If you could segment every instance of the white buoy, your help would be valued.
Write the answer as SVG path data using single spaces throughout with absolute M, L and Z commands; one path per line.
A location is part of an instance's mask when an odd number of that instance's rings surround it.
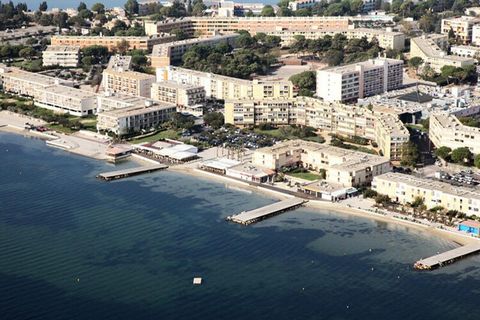
M 201 285 L 202 283 L 202 278 L 200 277 L 197 277 L 193 278 L 193 284 L 196 285 Z

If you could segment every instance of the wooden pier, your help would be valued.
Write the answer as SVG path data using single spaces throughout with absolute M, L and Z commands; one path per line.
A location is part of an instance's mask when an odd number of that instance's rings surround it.
M 226 220 L 245 225 L 247 225 L 258 222 L 267 218 L 281 213 L 290 210 L 294 209 L 303 205 L 307 201 L 302 199 L 293 198 L 291 199 L 285 200 L 278 202 L 259 208 L 249 211 L 244 211 L 239 214 L 226 217 Z
M 479 242 L 470 244 L 457 248 L 448 251 L 440 254 L 435 255 L 431 257 L 417 261 L 414 265 L 414 268 L 420 270 L 431 270 L 454 262 L 464 257 L 480 252 L 480 240 Z
M 120 179 L 136 175 L 153 172 L 155 171 L 162 170 L 168 168 L 168 165 L 159 164 L 158 165 L 144 166 L 116 171 L 101 173 L 97 175 L 97 178 L 108 181 Z

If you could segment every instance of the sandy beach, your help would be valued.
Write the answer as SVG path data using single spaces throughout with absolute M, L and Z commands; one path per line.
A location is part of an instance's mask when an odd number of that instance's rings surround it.
M 377 213 L 370 212 L 356 208 L 348 207 L 343 204 L 317 200 L 311 200 L 304 205 L 308 208 L 321 214 L 325 211 L 333 212 L 344 215 L 357 216 L 369 219 L 400 225 L 411 228 L 444 238 L 461 245 L 468 244 L 480 240 L 467 235 L 455 233 L 448 230 L 443 230 L 413 222 L 387 216 Z M 221 176 L 196 169 L 180 166 L 174 166 L 167 169 L 167 170 L 198 177 L 205 178 L 225 183 L 233 184 L 242 189 L 263 194 L 267 196 L 273 197 L 279 200 L 284 200 L 292 196 L 264 188 L 250 185 L 246 182 L 242 182 L 228 177 Z

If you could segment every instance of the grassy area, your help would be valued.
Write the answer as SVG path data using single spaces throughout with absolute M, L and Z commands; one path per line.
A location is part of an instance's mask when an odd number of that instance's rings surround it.
M 62 126 L 63 125 L 57 124 L 49 124 L 45 126 L 52 130 L 63 133 L 68 134 L 70 134 L 76 132 L 76 130 L 72 130 L 71 128 Z
M 286 175 L 301 179 L 307 180 L 309 181 L 313 181 L 322 179 L 322 176 L 319 175 L 314 173 L 308 172 L 288 172 L 290 173 L 286 173 Z
M 282 133 L 280 129 L 263 130 L 259 129 L 260 128 L 255 128 L 254 131 L 255 133 L 264 135 L 271 136 L 277 138 L 284 138 L 284 134 Z
M 427 132 L 428 134 L 428 129 L 423 126 L 424 125 L 416 124 L 406 124 L 406 127 L 411 129 L 415 129 L 419 130 L 423 132 Z
M 79 118 L 78 120 L 82 123 L 83 127 L 84 130 L 93 131 L 93 132 L 97 132 L 96 126 L 97 124 L 97 118 L 95 117 L 88 117 L 86 118 Z
M 168 130 L 162 131 L 150 136 L 137 139 L 132 139 L 130 142 L 135 144 L 149 142 L 153 142 L 164 139 L 177 139 L 180 137 L 180 133 L 178 131 L 172 130 Z

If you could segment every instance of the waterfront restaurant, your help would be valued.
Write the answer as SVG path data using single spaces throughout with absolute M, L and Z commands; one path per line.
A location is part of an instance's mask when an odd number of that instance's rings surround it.
M 203 170 L 206 171 L 214 173 L 219 174 L 225 175 L 227 169 L 236 166 L 240 164 L 240 162 L 238 161 L 226 158 L 218 158 L 216 159 L 212 159 L 202 162 L 199 167 Z
M 459 231 L 463 231 L 467 233 L 472 234 L 476 236 L 480 236 L 480 222 L 475 221 L 471 220 L 466 220 L 464 221 L 459 223 L 458 228 Z
M 298 191 L 312 196 L 320 199 L 334 202 L 351 197 L 358 194 L 358 190 L 353 187 L 345 187 L 340 184 L 324 181 L 326 180 L 319 180 L 299 187 Z

